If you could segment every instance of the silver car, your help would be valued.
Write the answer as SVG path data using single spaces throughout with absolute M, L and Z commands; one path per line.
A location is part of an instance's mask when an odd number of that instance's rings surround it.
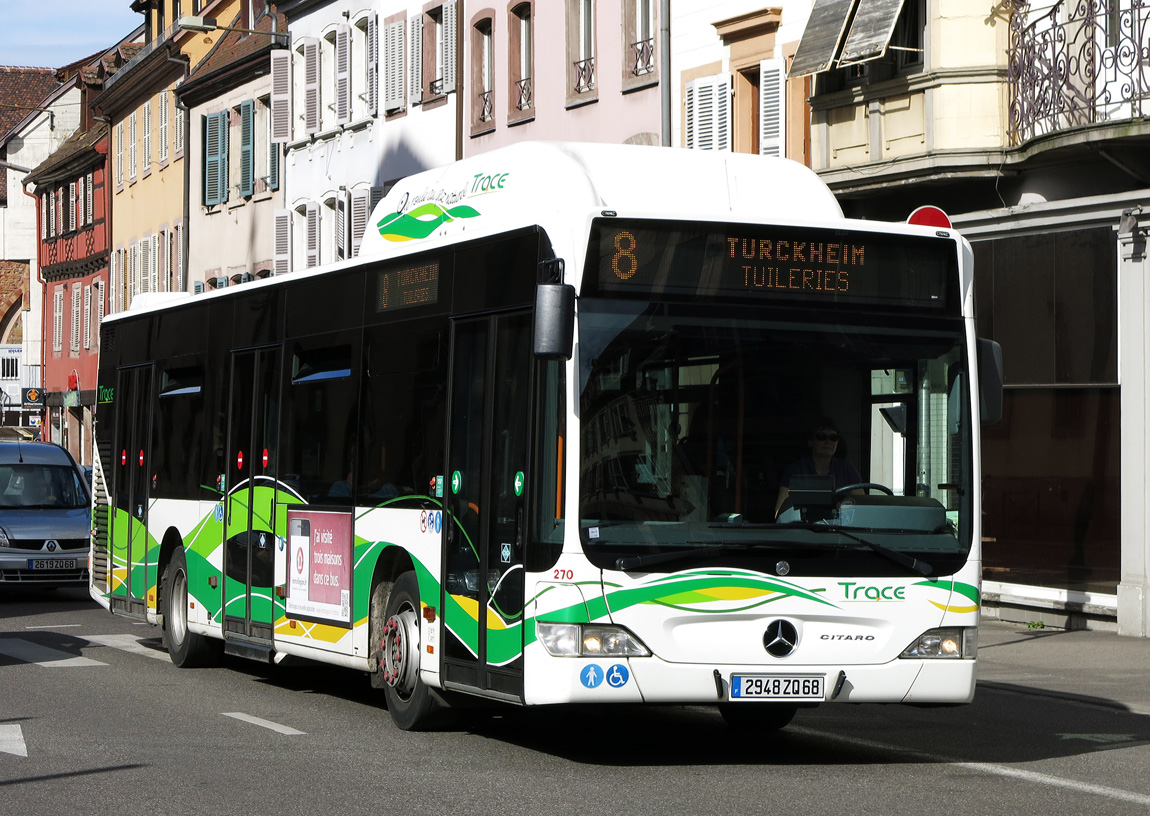
M 91 516 L 89 492 L 85 477 L 71 455 L 64 449 L 54 444 L 39 442 L 0 441 L 0 583 L 50 587 L 87 584 L 90 543 Z

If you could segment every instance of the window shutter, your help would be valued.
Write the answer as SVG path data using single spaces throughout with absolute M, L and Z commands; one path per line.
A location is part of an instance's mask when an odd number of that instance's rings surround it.
M 385 96 L 384 106 L 387 111 L 401 109 L 404 105 L 404 23 L 400 21 L 389 24 L 385 27 L 385 63 L 386 67 Z
M 305 132 L 310 135 L 318 132 L 321 128 L 320 58 L 319 41 L 313 38 L 303 40 L 305 109 Z
M 292 118 L 291 101 L 292 79 L 291 72 L 292 60 L 290 51 L 283 49 L 271 51 L 271 139 L 273 143 L 286 143 L 292 140 Z
M 95 331 L 95 343 L 99 348 L 99 334 L 106 311 L 106 283 L 102 280 L 96 281 L 96 308 Z
M 368 18 L 367 25 L 366 60 L 366 99 L 368 116 L 372 116 L 378 114 L 379 80 L 379 24 L 377 15 L 373 15 Z M 386 79 L 388 87 L 386 96 L 390 97 L 390 83 L 393 81 L 389 62 Z M 392 26 L 388 25 L 385 29 L 389 32 Z M 385 50 L 391 49 L 389 43 Z
M 86 223 L 90 224 L 94 223 L 94 203 L 93 192 L 94 188 L 93 181 L 93 173 L 88 173 L 86 177 Z
M 241 103 L 240 110 L 240 134 L 241 138 L 240 153 L 240 194 L 244 197 L 251 197 L 255 192 L 254 147 L 254 101 L 246 100 Z
M 230 111 L 226 110 L 219 113 L 220 157 L 219 197 L 222 204 L 229 200 L 229 146 L 230 124 Z
M 49 234 L 48 195 L 44 193 L 40 193 L 41 213 L 41 240 L 46 240 Z
M 72 297 L 70 321 L 71 326 L 70 339 L 70 350 L 73 352 L 79 352 L 81 343 L 81 316 L 82 294 L 81 287 L 77 284 L 73 284 L 71 289 Z
M 318 266 L 320 257 L 320 236 L 319 232 L 320 222 L 320 216 L 319 205 L 313 202 L 308 202 L 305 208 L 306 230 L 305 236 L 306 242 L 306 266 L 310 268 Z
M 77 187 L 76 182 L 69 182 L 67 205 L 67 215 L 68 231 L 76 231 L 76 203 Z
M 442 20 L 443 32 L 442 36 L 443 94 L 455 92 L 456 82 L 457 58 L 457 8 L 455 0 L 449 0 L 442 5 Z
M 174 150 L 177 155 L 182 154 L 184 150 L 184 117 L 178 107 L 176 106 L 174 118 Z
M 153 251 L 154 247 L 155 236 L 153 235 L 140 242 L 140 250 L 141 256 L 139 273 L 140 285 L 139 292 L 149 292 L 153 291 L 152 286 L 154 255 Z
M 64 293 L 62 287 L 57 287 L 54 292 L 53 303 L 53 350 L 56 352 L 62 352 L 62 331 L 63 311 Z
M 175 224 L 173 237 L 174 245 L 173 249 L 174 261 L 175 282 L 176 291 L 185 291 L 186 285 L 184 278 L 184 246 L 182 238 L 183 232 L 182 223 Z
M 423 15 L 417 14 L 411 18 L 410 23 L 411 34 L 410 39 L 411 51 L 410 68 L 410 88 L 411 104 L 416 105 L 421 104 L 423 96 L 422 81 L 423 25 Z
M 267 183 L 269 191 L 275 191 L 279 189 L 280 164 L 280 148 L 278 143 L 273 142 L 269 144 L 268 169 L 268 178 Z
M 346 194 L 341 192 L 337 194 L 335 212 L 335 252 L 337 261 L 346 259 L 348 255 L 347 199 Z
M 113 292 L 117 291 L 117 287 L 122 288 L 119 284 L 118 274 L 122 274 L 122 266 L 120 263 L 120 250 L 113 250 L 109 255 L 109 281 L 112 287 Z
M 785 91 L 786 75 L 785 59 L 773 58 L 760 61 L 759 104 L 759 154 L 780 157 L 785 157 L 786 95 Z
M 203 189 L 203 202 L 205 206 L 214 206 L 221 203 L 219 194 L 221 169 L 220 158 L 221 148 L 220 125 L 220 118 L 215 114 L 209 114 L 203 117 L 204 137 L 204 166 Z
M 335 40 L 335 63 L 336 67 L 335 86 L 335 98 L 336 120 L 337 124 L 348 124 L 351 120 L 352 104 L 351 81 L 351 29 L 349 25 L 343 24 L 337 28 Z
M 687 133 L 687 147 L 691 149 L 714 150 L 730 150 L 731 94 L 730 74 L 722 74 L 697 79 L 687 83 L 686 95 Z
M 370 214 L 372 189 L 359 188 L 351 191 L 351 256 L 358 256 L 363 237 L 365 232 Z
M 49 234 L 54 237 L 57 235 L 56 220 L 56 214 L 57 210 L 56 201 L 56 190 L 54 189 L 49 192 L 48 196 L 50 200 L 48 205 L 49 213 Z
M 86 285 L 83 291 L 83 305 L 82 316 L 84 324 L 81 328 L 83 347 L 85 349 L 91 349 L 91 335 L 93 326 L 92 313 L 92 303 L 93 293 L 91 285 Z
M 128 148 L 128 176 L 130 181 L 135 181 L 137 174 L 137 146 L 138 142 L 137 123 L 137 115 L 135 111 L 132 111 L 129 117 Z
M 291 270 L 291 233 L 292 211 L 283 209 L 274 211 L 274 254 L 273 269 L 275 275 L 288 274 Z
M 115 160 L 116 164 L 115 173 L 116 182 L 117 186 L 122 186 L 124 182 L 124 123 L 122 121 L 116 124 L 116 156 Z
M 169 151 L 169 92 L 165 90 L 159 94 L 159 153 L 158 158 L 161 163 L 167 162 Z
M 151 173 L 152 119 L 152 106 L 150 100 L 144 104 L 143 109 L 142 170 L 144 175 Z
M 161 229 L 154 249 L 157 285 L 155 290 L 165 292 L 170 291 L 170 271 L 171 265 L 170 242 L 170 231 Z

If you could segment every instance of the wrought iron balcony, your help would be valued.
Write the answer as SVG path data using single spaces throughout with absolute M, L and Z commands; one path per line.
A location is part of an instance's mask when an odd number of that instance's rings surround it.
M 494 99 L 493 91 L 485 91 L 478 94 L 478 100 L 480 109 L 478 118 L 480 122 L 490 122 L 493 118 L 493 107 Z
M 1086 125 L 1139 118 L 1150 114 L 1150 3 L 1145 0 L 1060 0 L 1052 8 L 1033 10 L 1029 3 L 1016 1 L 1011 18 L 1009 60 L 1010 117 L 1009 137 L 1016 146 L 1036 137 Z
M 517 81 L 515 84 L 518 91 L 518 97 L 516 105 L 518 110 L 531 110 L 533 103 L 533 94 L 532 79 L 529 77 Z
M 632 59 L 631 66 L 631 73 L 636 76 L 646 75 L 654 71 L 654 38 L 649 38 L 630 45 Z
M 576 93 L 584 93 L 594 89 L 595 85 L 594 65 L 595 59 L 592 57 L 574 63 L 575 71 L 575 80 L 574 89 Z

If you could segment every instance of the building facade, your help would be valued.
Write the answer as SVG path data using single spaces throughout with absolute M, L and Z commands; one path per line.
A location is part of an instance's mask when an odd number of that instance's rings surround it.
M 1142 332 L 1146 321 L 1145 260 L 1141 205 L 1150 199 L 1150 172 L 1144 147 L 1150 132 L 1141 115 L 1150 91 L 1141 68 L 1121 57 L 1147 48 L 1143 12 L 1108 0 L 1083 6 L 1064 2 L 1022 3 L 987 9 L 969 0 L 923 0 L 901 4 L 859 0 L 836 8 L 817 2 L 790 71 L 812 78 L 812 162 L 851 215 L 897 221 L 925 202 L 942 206 L 974 246 L 978 332 L 1002 344 L 1006 386 L 1004 420 L 983 432 L 984 593 L 991 610 L 1017 620 L 1045 619 L 1060 624 L 1114 626 L 1123 634 L 1150 636 L 1150 513 L 1146 505 L 1145 398 L 1150 362 Z M 843 27 L 850 13 L 871 23 Z

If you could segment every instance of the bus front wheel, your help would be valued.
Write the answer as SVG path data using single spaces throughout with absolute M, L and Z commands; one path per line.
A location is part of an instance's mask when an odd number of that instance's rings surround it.
M 181 668 L 203 667 L 217 664 L 222 654 L 222 643 L 206 636 L 190 631 L 188 627 L 188 573 L 185 554 L 182 547 L 177 547 L 167 565 L 161 579 L 164 619 L 163 630 L 163 641 L 173 663 Z
M 382 687 L 390 716 L 400 729 L 410 731 L 430 730 L 445 725 L 448 717 L 447 706 L 439 695 L 419 679 L 420 609 L 417 580 L 414 572 L 403 573 L 392 586 L 381 582 L 374 590 L 371 606 L 371 642 L 378 655 L 378 675 L 373 684 Z

